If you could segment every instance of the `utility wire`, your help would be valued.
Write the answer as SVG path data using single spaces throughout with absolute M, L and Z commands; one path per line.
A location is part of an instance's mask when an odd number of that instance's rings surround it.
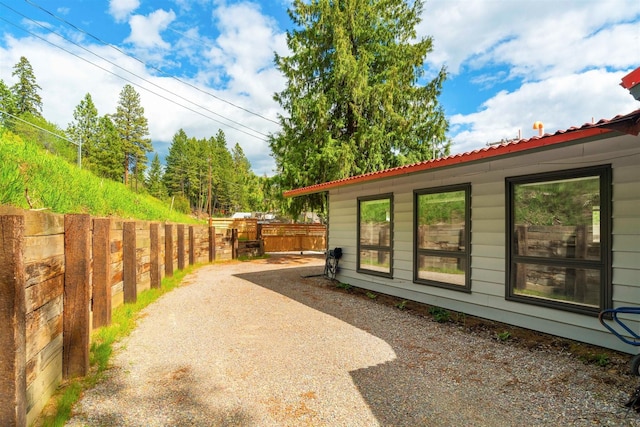
M 3 110 L 0 110 L 0 113 L 19 121 L 37 129 L 44 132 L 66 141 L 70 142 L 78 147 L 78 154 L 77 163 L 79 168 L 81 168 L 81 144 L 70 139 L 55 133 L 22 119 Z
M 217 96 L 160 69 L 152 65 L 147 64 L 142 60 L 105 41 L 94 35 L 80 28 L 34 2 L 30 0 L 23 0 L 32 6 L 37 8 L 59 21 L 90 37 L 106 46 L 108 46 L 122 54 L 137 61 L 143 65 L 159 72 L 164 75 L 173 79 L 198 91 L 209 96 L 262 119 L 279 125 L 279 122 L 243 107 Z M 170 29 L 174 32 L 181 34 L 177 30 Z
M 225 123 L 206 115 L 201 112 L 180 103 L 143 86 L 137 84 L 131 80 L 117 74 L 72 52 L 25 29 L 9 21 L 0 16 L 0 20 L 4 21 L 9 24 L 26 32 L 50 45 L 60 49 L 75 57 L 92 65 L 106 72 L 115 76 L 159 97 L 208 119 L 227 127 L 235 130 L 257 139 L 267 142 L 268 140 L 260 137 L 238 128 Z M 254 131 L 254 132 L 258 133 L 260 132 Z
M 82 46 L 75 42 L 52 30 L 40 23 L 19 12 L 0 1 L 0 4 L 10 10 L 55 35 L 106 62 L 132 75 L 149 84 L 174 96 L 202 109 L 212 114 L 258 134 L 267 139 L 268 135 L 251 128 L 241 123 L 226 117 L 188 99 L 157 84 L 152 82 L 145 78 L 135 73 L 130 71 L 108 59 Z M 39 37 L 33 33 L 23 28 L 18 27 L 28 33 L 45 41 L 50 44 L 86 61 L 127 81 L 132 82 L 95 64 L 92 62 L 80 57 L 65 49 Z M 9 22 L 6 19 L 2 18 L 5 22 Z M 185 107 L 178 103 L 174 104 Z M 225 123 L 217 121 L 218 123 L 225 124 Z M 15 23 L 11 25 L 17 26 Z M 173 102 L 167 98 L 163 98 Z M 237 129 L 231 126 L 227 125 L 232 128 Z
M 0 110 L 0 114 L 1 113 L 14 119 L 33 127 L 52 135 L 59 138 L 67 141 L 77 146 L 80 146 L 80 144 L 72 140 L 43 128 L 32 123 L 22 119 L 3 110 Z

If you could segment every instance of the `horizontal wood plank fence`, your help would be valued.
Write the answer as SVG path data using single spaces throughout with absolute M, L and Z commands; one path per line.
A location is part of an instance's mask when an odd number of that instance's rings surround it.
M 62 379 L 87 375 L 89 367 L 89 339 L 91 329 L 110 324 L 112 310 L 122 304 L 136 301 L 138 293 L 160 285 L 162 278 L 188 265 L 235 258 L 241 253 L 236 230 L 196 225 L 191 225 L 90 217 L 84 214 L 62 215 L 38 211 L 26 211 L 0 205 L 0 353 L 0 425 L 21 427 L 29 425 L 36 419 Z
M 325 251 L 327 248 L 326 231 L 326 226 L 321 224 L 289 224 L 274 223 L 270 224 L 258 224 L 258 238 L 264 242 L 264 252 L 312 251 Z
M 227 230 L 236 229 L 238 232 L 238 240 L 258 240 L 258 223 L 256 218 L 243 218 L 239 219 L 225 218 L 211 218 L 211 225 L 218 230 Z

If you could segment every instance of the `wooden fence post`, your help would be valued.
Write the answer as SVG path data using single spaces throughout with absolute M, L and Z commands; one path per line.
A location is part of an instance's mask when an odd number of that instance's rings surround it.
M 587 227 L 584 225 L 578 225 L 576 228 L 575 251 L 575 259 L 587 259 L 588 252 L 587 233 Z M 578 302 L 584 302 L 586 295 L 586 269 L 574 269 L 575 277 L 573 301 Z
M 155 223 L 150 223 L 150 262 L 151 266 L 150 275 L 150 288 L 160 288 L 161 282 L 160 259 L 160 249 L 159 228 L 159 224 Z
M 215 245 L 216 241 L 216 234 L 215 227 L 208 227 L 209 233 L 209 262 L 214 262 L 215 260 L 215 255 L 216 249 Z
M 111 254 L 110 241 L 111 219 L 93 219 L 93 275 L 92 279 L 93 287 L 93 327 L 94 329 L 111 324 L 112 299 L 111 296 Z
M 193 226 L 189 226 L 189 265 L 194 265 L 195 263 L 195 239 L 194 228 Z
M 173 228 L 172 224 L 165 224 L 165 274 L 168 278 L 173 276 Z
M 86 214 L 71 214 L 64 217 L 65 233 L 64 237 L 65 253 L 65 272 L 63 326 L 63 378 L 67 379 L 80 376 L 84 376 L 89 372 L 90 308 L 91 234 L 91 217 Z
M 520 225 L 516 227 L 515 241 L 518 255 L 527 255 L 528 249 L 528 229 L 526 225 Z M 526 283 L 527 273 L 525 264 L 522 263 L 517 266 L 516 275 L 516 283 L 515 285 L 516 289 L 526 289 Z
M 0 216 L 0 349 L 0 405 L 0 420 L 3 420 L 3 425 L 19 427 L 26 426 L 27 403 L 26 388 L 26 308 L 25 293 L 24 242 L 24 217 L 15 215 Z
M 231 235 L 232 255 L 232 259 L 237 259 L 238 255 L 238 230 L 236 229 L 232 229 Z
M 137 277 L 136 242 L 136 222 L 123 222 L 123 289 L 124 303 L 135 303 L 137 300 L 137 285 L 136 281 Z
M 178 250 L 178 269 L 182 271 L 185 267 L 185 239 L 184 224 L 177 224 L 178 240 L 177 244 Z

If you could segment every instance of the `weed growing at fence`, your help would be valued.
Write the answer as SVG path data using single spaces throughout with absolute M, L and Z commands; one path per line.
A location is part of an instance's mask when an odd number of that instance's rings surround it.
M 434 320 L 439 323 L 445 323 L 449 321 L 450 319 L 450 312 L 443 308 L 434 306 L 429 308 L 429 312 L 433 317 Z
M 406 300 L 402 300 L 395 305 L 398 309 L 403 310 L 406 308 L 407 301 Z
M 336 288 L 343 289 L 347 291 L 351 290 L 353 287 L 353 286 L 347 283 L 343 283 L 339 282 L 335 285 Z
M 129 335 L 135 328 L 139 312 L 164 294 L 178 287 L 184 277 L 199 266 L 195 265 L 175 272 L 173 277 L 167 277 L 163 278 L 161 287 L 157 289 L 149 289 L 140 293 L 137 298 L 137 302 L 133 304 L 125 304 L 120 306 L 113 311 L 110 325 L 100 328 L 93 332 L 91 339 L 90 360 L 91 371 L 85 378 L 75 379 L 61 385 L 57 393 L 52 398 L 52 406 L 50 410 L 45 409 L 37 425 L 44 427 L 62 427 L 71 416 L 72 407 L 78 400 L 82 392 L 92 387 L 101 380 L 104 372 L 109 366 L 109 362 L 113 351 L 113 346 L 116 342 Z
M 588 353 L 579 357 L 584 363 L 590 364 L 594 364 L 601 367 L 605 367 L 609 365 L 610 361 L 608 354 L 604 353 Z
M 511 333 L 508 331 L 504 331 L 496 334 L 497 339 L 502 342 L 504 342 L 510 339 L 511 337 Z

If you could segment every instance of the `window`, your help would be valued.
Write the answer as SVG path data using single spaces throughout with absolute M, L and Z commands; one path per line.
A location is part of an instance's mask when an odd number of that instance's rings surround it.
M 575 312 L 595 314 L 611 306 L 611 268 L 610 243 L 611 169 L 607 166 L 507 179 L 508 232 L 508 278 L 507 299 L 569 310 Z
M 393 194 L 387 194 L 358 198 L 358 249 L 357 272 L 392 277 L 392 252 L 393 232 L 392 228 L 393 222 Z
M 414 260 L 414 282 L 466 291 L 470 291 L 470 277 L 469 273 L 470 257 L 470 184 L 426 190 L 414 191 L 414 221 L 415 225 Z

